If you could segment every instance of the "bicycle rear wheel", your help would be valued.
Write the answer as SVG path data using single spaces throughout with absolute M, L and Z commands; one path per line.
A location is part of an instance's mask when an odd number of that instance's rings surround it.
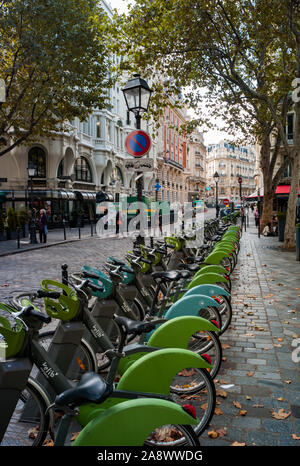
M 19 399 L 12 415 L 5 434 L 1 442 L 1 446 L 41 446 L 43 443 L 49 430 L 50 420 L 49 414 L 45 414 L 47 406 L 42 396 L 29 379 L 26 386 L 26 387 L 19 396 Z
M 168 425 L 155 429 L 146 440 L 144 446 L 159 447 L 187 446 L 199 446 L 200 444 L 198 437 L 194 430 L 191 426 L 187 425 Z

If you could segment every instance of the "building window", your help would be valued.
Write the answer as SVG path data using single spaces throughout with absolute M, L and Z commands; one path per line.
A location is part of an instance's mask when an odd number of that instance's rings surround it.
M 101 123 L 100 118 L 101 117 L 97 116 L 96 127 L 96 136 L 97 138 L 101 138 Z
M 28 157 L 28 164 L 31 163 L 35 166 L 36 171 L 35 178 L 46 178 L 46 156 L 45 152 L 42 148 L 38 147 L 34 147 L 29 150 Z
M 57 174 L 57 178 L 61 178 L 63 175 L 64 168 L 63 159 L 62 159 L 58 167 Z
M 92 175 L 89 163 L 88 162 L 84 157 L 81 157 L 76 160 L 74 168 L 75 178 L 76 181 L 79 181 L 92 182 Z
M 293 139 L 293 126 L 294 116 L 293 114 L 289 114 L 287 117 L 287 139 L 289 140 Z

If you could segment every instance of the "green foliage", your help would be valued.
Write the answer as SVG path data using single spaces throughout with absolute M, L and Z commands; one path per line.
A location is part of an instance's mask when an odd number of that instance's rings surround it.
M 9 231 L 12 232 L 16 231 L 18 226 L 18 219 L 17 215 L 15 211 L 12 207 L 10 207 L 7 212 L 7 226 Z
M 296 223 L 295 227 L 296 225 L 296 228 L 300 228 L 300 223 Z
M 280 219 L 285 219 L 287 214 L 286 212 L 277 212 L 277 218 Z
M 40 136 L 51 137 L 53 131 L 68 127 L 68 120 L 72 120 L 76 117 L 85 120 L 94 107 L 104 108 L 106 100 L 107 88 L 111 87 L 111 80 L 108 76 L 109 58 L 109 37 L 107 31 L 108 17 L 96 0 L 2 0 L 0 4 L 0 77 L 6 81 L 6 103 L 0 103 L 0 138 L 4 137 L 8 141 L 8 132 L 12 138 L 8 148 L 0 147 L 0 156 L 12 149 L 15 145 L 36 140 Z
M 3 233 L 5 229 L 4 223 L 3 212 L 1 206 L 0 207 L 0 233 Z
M 19 226 L 23 226 L 28 223 L 30 218 L 30 214 L 29 214 L 28 210 L 21 210 L 17 212 L 18 224 Z

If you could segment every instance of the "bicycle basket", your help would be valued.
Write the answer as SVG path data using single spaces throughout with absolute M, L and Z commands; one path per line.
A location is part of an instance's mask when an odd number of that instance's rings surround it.
M 77 314 L 79 310 L 80 306 L 80 302 L 77 296 L 75 291 L 66 285 L 56 281 L 48 279 L 44 279 L 41 283 L 41 288 L 45 291 L 61 291 L 60 297 L 56 300 L 49 298 L 44 298 L 45 309 L 47 314 L 51 317 L 65 321 L 72 320 Z
M 15 325 L 13 329 L 10 322 L 5 316 L 0 315 L 0 357 L 10 358 L 18 354 L 22 347 L 25 335 L 25 332 L 21 321 L 15 321 Z M 5 311 L 11 313 L 15 312 L 15 309 L 5 304 L 0 302 L 0 311 Z

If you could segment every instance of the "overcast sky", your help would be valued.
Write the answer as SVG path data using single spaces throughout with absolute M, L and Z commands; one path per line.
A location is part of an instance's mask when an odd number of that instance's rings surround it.
M 227 136 L 226 133 L 218 131 L 208 131 L 208 132 L 204 134 L 204 138 L 206 146 L 208 144 L 218 143 L 221 139 L 226 139 Z M 111 5 L 112 7 L 117 9 L 120 12 L 126 12 L 127 8 L 127 5 L 131 3 L 131 4 L 134 3 L 134 0 L 107 0 Z

